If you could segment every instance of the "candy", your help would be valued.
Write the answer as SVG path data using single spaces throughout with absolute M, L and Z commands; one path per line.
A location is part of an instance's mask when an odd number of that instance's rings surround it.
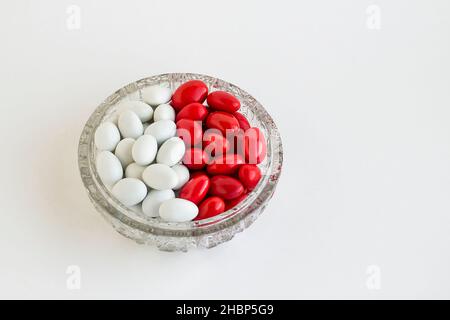
M 244 130 L 244 131 L 250 128 L 251 127 L 246 117 L 242 114 L 238 112 L 233 113 L 234 116 L 238 121 L 240 128 Z
M 123 138 L 131 138 L 136 139 L 143 134 L 143 125 L 141 121 L 137 115 L 133 111 L 129 110 L 124 110 L 119 116 L 118 123 L 118 127 Z
M 121 164 L 118 158 L 114 154 L 109 151 L 102 151 L 97 155 L 96 160 L 96 165 L 97 171 L 102 181 L 106 186 L 110 187 L 118 181 L 123 178 L 123 169 Z
M 141 122 L 147 122 L 151 120 L 153 116 L 153 109 L 147 104 L 141 101 L 131 100 L 129 101 L 122 101 L 120 104 L 119 108 L 127 109 L 133 112 L 137 115 Z
M 182 119 L 177 121 L 176 125 L 177 129 L 177 136 L 181 138 L 187 146 L 195 146 L 201 144 L 203 134 L 201 122 L 193 120 L 187 119 Z
M 125 177 L 130 178 L 134 178 L 142 180 L 142 175 L 143 171 L 147 168 L 145 166 L 141 166 L 134 162 L 133 162 L 126 167 L 125 172 Z
M 253 190 L 260 180 L 261 178 L 261 172 L 259 168 L 255 165 L 247 164 L 243 165 L 239 168 L 239 170 L 238 175 L 239 179 L 244 186 L 246 188 L 250 191 Z
M 209 197 L 202 201 L 202 202 L 199 206 L 199 212 L 197 216 L 194 220 L 198 220 L 205 219 L 215 216 L 225 211 L 225 203 L 220 197 L 212 196 L 214 197 Z
M 176 173 L 178 178 L 178 182 L 176 186 L 172 189 L 177 190 L 184 186 L 188 181 L 190 177 L 189 169 L 184 165 L 180 164 L 178 164 L 171 167 L 175 172 Z
M 252 164 L 257 164 L 261 163 L 264 159 L 266 155 L 267 149 L 265 138 L 260 129 L 253 127 L 245 131 L 244 138 L 244 142 L 245 158 L 247 163 Z
M 187 105 L 180 110 L 176 116 L 176 120 L 177 122 L 182 119 L 189 119 L 193 120 L 202 121 L 205 119 L 208 114 L 208 112 L 207 108 L 203 105 L 199 103 L 194 102 Z
M 209 190 L 210 186 L 210 180 L 207 175 L 203 174 L 190 179 L 181 189 L 179 193 L 179 197 L 190 201 L 196 204 L 200 203 L 207 194 Z
M 169 189 L 173 189 L 178 183 L 178 177 L 174 170 L 168 166 L 164 164 L 152 164 L 145 169 L 142 175 L 143 180 L 145 184 L 154 189 L 161 190 Z
M 190 221 L 196 217 L 198 213 L 198 207 L 193 203 L 185 199 L 175 198 L 176 199 L 171 199 L 164 201 L 161 205 L 159 209 L 159 214 L 162 219 L 169 222 L 185 222 Z
M 171 105 L 173 106 L 176 111 L 180 111 L 183 107 L 190 103 L 196 102 L 203 103 L 206 98 L 208 93 L 208 89 L 205 83 L 199 80 L 193 80 L 186 82 L 178 87 L 174 93 L 172 97 Z
M 126 138 L 122 140 L 117 144 L 117 145 L 114 153 L 121 163 L 124 168 L 126 167 L 133 162 L 132 153 L 132 148 L 135 142 L 136 141 L 132 138 Z
M 210 113 L 206 119 L 206 126 L 209 128 L 214 128 L 219 130 L 225 135 L 227 134 L 227 130 L 233 131 L 234 130 L 239 129 L 239 124 L 237 119 L 231 114 L 226 112 L 220 111 L 217 111 Z
M 168 120 L 175 121 L 175 111 L 172 106 L 171 106 L 168 104 L 161 104 L 155 109 L 153 118 L 155 122 L 162 120 Z
M 237 154 L 227 154 L 222 156 L 214 158 L 216 159 L 212 161 L 212 163 L 207 165 L 207 172 L 211 175 L 230 175 L 235 173 L 239 167 L 241 165 L 245 163 L 243 158 Z
M 175 136 L 176 134 L 176 125 L 173 121 L 169 120 L 160 120 L 149 125 L 145 131 L 145 134 L 152 135 L 156 140 L 158 145 L 160 145 L 168 139 Z
M 116 147 L 120 140 L 120 134 L 118 129 L 114 123 L 110 122 L 105 122 L 100 124 L 98 128 L 96 129 L 94 139 L 96 147 L 100 150 L 113 151 Z
M 236 112 L 240 107 L 240 102 L 237 98 L 230 94 L 224 91 L 216 91 L 208 94 L 207 101 L 208 105 L 212 110 L 229 112 L 230 113 Z
M 210 180 L 210 187 L 209 194 L 220 197 L 225 200 L 233 199 L 238 197 L 244 193 L 244 188 L 241 182 L 238 180 L 229 176 L 222 175 L 213 176 Z
M 143 201 L 142 206 L 142 210 L 145 215 L 149 217 L 159 217 L 159 209 L 162 203 L 167 200 L 175 198 L 175 193 L 170 188 L 166 190 L 151 190 Z
M 212 156 L 220 155 L 224 153 L 227 153 L 230 148 L 230 144 L 228 140 L 224 137 L 220 131 L 216 129 L 208 129 L 203 136 L 203 147 L 206 154 Z
M 230 93 L 223 91 L 216 91 L 208 94 L 208 88 L 202 81 L 192 80 L 180 85 L 171 96 L 171 89 L 157 85 L 146 87 L 140 91 L 143 101 L 122 100 L 117 107 L 116 112 L 97 128 L 94 139 L 95 145 L 99 151 L 96 159 L 97 171 L 102 181 L 119 201 L 136 212 L 140 217 L 159 218 L 171 222 L 181 222 L 211 218 L 235 206 L 245 199 L 261 180 L 262 174 L 257 165 L 265 159 L 267 151 L 266 139 L 260 128 L 252 128 L 246 117 L 240 111 L 240 101 Z M 113 116 L 117 121 L 117 125 L 112 122 Z M 207 99 L 208 106 L 201 104 Z M 147 187 L 152 188 L 147 194 Z M 176 195 L 173 190 L 179 190 Z
M 133 178 L 124 178 L 115 184 L 112 189 L 112 194 L 123 204 L 127 206 L 131 206 L 135 205 L 139 203 L 146 197 L 147 193 L 147 188 L 144 183 L 140 180 Z
M 185 153 L 185 146 L 184 141 L 177 137 L 172 137 L 164 142 L 159 149 L 156 158 L 156 162 L 159 163 L 165 164 L 169 166 L 173 166 L 182 160 Z
M 132 157 L 135 162 L 139 165 L 144 166 L 148 165 L 153 162 L 156 156 L 157 152 L 157 142 L 155 138 L 151 135 L 146 134 L 139 137 L 134 144 L 132 148 Z
M 199 170 L 205 167 L 206 163 L 208 162 L 206 153 L 201 149 L 199 148 L 190 148 L 192 149 L 188 149 L 184 156 L 182 160 L 183 163 L 188 169 L 193 170 Z
M 161 86 L 159 85 L 153 85 L 142 89 L 142 99 L 149 104 L 153 106 L 157 106 L 161 104 L 164 104 L 170 101 L 171 97 L 171 93 L 172 93 L 170 88 Z

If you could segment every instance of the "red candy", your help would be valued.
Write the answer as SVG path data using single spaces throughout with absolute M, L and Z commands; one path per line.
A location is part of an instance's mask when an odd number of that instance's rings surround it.
M 243 158 L 237 154 L 226 154 L 226 155 L 216 158 L 212 163 L 207 166 L 207 172 L 211 175 L 229 175 L 234 174 L 241 165 L 245 163 Z
M 202 121 L 205 119 L 208 114 L 208 111 L 206 107 L 200 103 L 198 103 L 194 102 L 187 105 L 177 113 L 176 119 L 177 123 L 180 119 L 189 119 L 193 120 Z
M 200 220 L 210 218 L 234 207 L 245 199 L 250 191 L 255 189 L 262 177 L 261 171 L 257 165 L 265 159 L 267 152 L 266 138 L 259 128 L 252 127 L 246 117 L 238 111 L 241 105 L 239 100 L 231 94 L 224 91 L 216 91 L 209 94 L 206 84 L 199 80 L 192 80 L 181 85 L 173 94 L 171 104 L 176 112 L 177 135 L 185 142 L 186 150 L 182 162 L 190 170 L 190 180 L 180 189 L 178 197 L 194 202 L 199 208 L 199 212 L 195 220 Z M 202 105 L 206 98 L 209 107 Z
M 249 191 L 253 190 L 258 183 L 261 178 L 261 171 L 256 165 L 246 164 L 239 167 L 238 176 L 241 182 Z
M 227 153 L 230 148 L 230 144 L 228 140 L 224 137 L 220 131 L 216 129 L 208 129 L 203 136 L 203 147 L 205 151 L 208 155 L 214 156 L 222 154 Z
M 190 179 L 181 189 L 179 195 L 180 198 L 188 200 L 196 204 L 199 204 L 207 194 L 210 188 L 210 180 L 206 174 L 200 174 L 195 177 Z
M 238 112 L 235 112 L 233 115 L 238 121 L 240 128 L 244 130 L 244 131 L 250 128 L 251 127 L 246 117 L 242 114 Z
M 196 121 L 189 119 L 182 119 L 176 122 L 177 130 L 177 136 L 181 138 L 187 146 L 195 146 L 201 144 L 203 135 L 202 126 L 200 121 Z
M 220 130 L 225 136 L 227 130 L 236 130 L 240 128 L 238 120 L 231 114 L 226 112 L 220 111 L 216 111 L 211 113 L 210 113 L 206 119 L 206 126 L 209 128 L 214 128 Z
M 188 169 L 193 170 L 199 170 L 205 167 L 205 166 L 208 161 L 208 159 L 206 154 L 202 149 L 198 148 L 192 148 L 187 150 L 182 160 L 183 163 Z
M 200 220 L 209 218 L 217 215 L 225 211 L 225 203 L 220 197 L 212 196 L 214 197 L 209 197 L 204 200 L 203 201 L 199 206 L 199 212 L 197 216 L 194 220 Z
M 240 181 L 234 178 L 228 176 L 222 175 L 218 175 L 211 178 L 210 183 L 210 188 L 209 192 L 211 195 L 220 197 L 225 200 L 230 200 L 238 197 L 244 193 L 244 188 Z
M 266 155 L 267 149 L 265 138 L 262 132 L 257 127 L 253 127 L 245 131 L 244 138 L 244 142 L 245 158 L 247 163 L 252 164 L 257 164 L 261 163 L 264 159 Z
M 208 105 L 212 110 L 221 111 L 232 113 L 236 112 L 240 107 L 240 102 L 237 98 L 230 94 L 224 91 L 216 91 L 208 94 L 207 101 Z
M 228 210 L 234 207 L 239 203 L 244 200 L 247 196 L 246 192 L 245 194 L 244 192 L 243 194 L 233 199 L 229 200 L 225 202 L 225 210 Z
M 194 102 L 203 103 L 206 98 L 208 94 L 208 89 L 205 83 L 199 80 L 192 80 L 181 84 L 173 94 L 171 104 L 176 111 L 180 111 L 184 107 L 189 104 Z

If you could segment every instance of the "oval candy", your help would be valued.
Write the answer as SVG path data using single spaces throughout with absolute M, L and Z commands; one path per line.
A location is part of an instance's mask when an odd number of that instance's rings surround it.
M 94 139 L 96 147 L 100 150 L 113 151 L 116 147 L 120 140 L 120 133 L 117 127 L 114 123 L 108 121 L 100 124 L 97 128 L 95 132 Z
M 220 197 L 212 196 L 214 197 L 209 197 L 203 200 L 199 206 L 199 212 L 195 220 L 200 220 L 210 218 L 215 216 L 225 211 L 225 203 Z
M 196 217 L 198 213 L 198 207 L 193 203 L 185 199 L 175 198 L 176 199 L 171 199 L 164 201 L 161 205 L 159 209 L 159 214 L 162 219 L 169 222 L 185 222 L 190 221 Z
M 158 144 L 159 145 L 160 145 L 168 139 L 175 136 L 177 131 L 176 130 L 176 123 L 170 120 L 160 120 L 149 125 L 145 131 L 145 134 L 152 135 L 156 140 Z
M 179 198 L 185 199 L 190 201 L 196 204 L 200 203 L 207 194 L 209 190 L 210 186 L 210 180 L 207 175 L 199 175 L 190 179 L 181 189 L 179 193 Z
M 157 142 L 155 138 L 151 135 L 146 134 L 139 137 L 134 144 L 132 148 L 132 157 L 135 162 L 139 165 L 144 166 L 148 165 L 154 161 L 157 153 Z
M 129 110 L 125 110 L 119 115 L 118 122 L 118 127 L 123 138 L 131 138 L 136 139 L 143 134 L 143 125 L 139 118 L 133 111 Z
M 155 109 L 154 114 L 154 121 L 156 122 L 162 120 L 168 120 L 175 121 L 175 111 L 172 106 L 171 106 L 168 104 L 161 104 Z
M 159 149 L 157 153 L 156 162 L 159 163 L 165 164 L 169 166 L 173 166 L 181 161 L 185 153 L 186 148 L 183 140 L 178 137 L 172 137 L 164 142 Z
M 121 164 L 118 158 L 114 154 L 109 151 L 102 151 L 97 155 L 96 160 L 96 168 L 99 176 L 103 183 L 108 187 L 110 187 L 118 181 L 123 178 L 123 169 Z
M 145 184 L 154 189 L 161 190 L 169 189 L 173 189 L 178 183 L 178 179 L 177 175 L 173 169 L 168 166 L 164 164 L 152 164 L 145 169 L 142 175 L 143 180 Z
M 241 182 L 238 180 L 229 176 L 222 175 L 213 176 L 210 180 L 210 188 L 209 192 L 211 195 L 220 197 L 225 200 L 230 200 L 238 197 L 244 193 L 244 188 Z
M 189 119 L 193 120 L 202 121 L 205 119 L 208 114 L 208 111 L 206 107 L 200 103 L 198 103 L 194 102 L 187 105 L 180 110 L 176 116 L 176 121 L 183 119 Z
M 239 125 L 238 120 L 231 114 L 226 112 L 220 111 L 216 111 L 209 114 L 206 119 L 206 124 L 207 128 L 213 128 L 217 129 L 221 131 L 223 135 L 227 135 L 227 131 L 234 131 L 240 128 Z
M 205 83 L 199 80 L 192 80 L 184 83 L 177 88 L 174 93 L 172 97 L 171 105 L 173 106 L 176 111 L 180 111 L 183 107 L 190 103 L 196 102 L 203 103 L 206 98 L 208 94 L 208 89 Z
M 224 91 L 214 91 L 208 95 L 207 100 L 208 106 L 212 109 L 218 111 L 222 111 L 232 113 L 236 112 L 240 107 L 240 101 L 235 97 L 229 93 Z
M 239 167 L 238 175 L 239 179 L 244 186 L 248 190 L 250 191 L 254 189 L 260 180 L 261 178 L 261 172 L 258 166 L 250 164 L 245 164 Z
M 120 202 L 126 206 L 133 206 L 139 203 L 146 197 L 147 193 L 147 188 L 141 180 L 133 178 L 124 178 L 116 183 L 113 187 L 111 192 Z
M 143 88 L 141 92 L 142 94 L 142 98 L 144 101 L 152 106 L 158 106 L 158 105 L 166 103 L 170 101 L 172 94 L 172 92 L 170 88 L 158 85 L 154 85 L 147 87 Z
M 132 138 L 126 138 L 122 140 L 121 140 L 117 145 L 114 153 L 121 163 L 123 168 L 125 168 L 130 164 L 133 162 L 132 153 L 132 148 L 135 142 L 136 141 Z

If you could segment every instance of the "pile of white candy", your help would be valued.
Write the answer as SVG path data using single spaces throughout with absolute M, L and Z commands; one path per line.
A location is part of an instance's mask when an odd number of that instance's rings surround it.
M 180 163 L 185 153 L 185 145 L 182 139 L 176 136 L 175 111 L 168 103 L 171 99 L 172 91 L 168 88 L 156 85 L 143 89 L 142 94 L 143 101 L 124 101 L 120 103 L 117 125 L 112 121 L 103 122 L 97 129 L 95 133 L 95 144 L 99 152 L 96 158 L 96 165 L 97 171 L 102 181 L 117 199 L 126 206 L 133 207 L 139 212 L 141 207 L 143 214 L 147 217 L 160 217 L 166 221 L 177 222 L 191 221 L 198 213 L 198 209 L 195 204 L 187 200 L 176 198 L 173 190 L 179 190 L 189 179 L 189 170 Z

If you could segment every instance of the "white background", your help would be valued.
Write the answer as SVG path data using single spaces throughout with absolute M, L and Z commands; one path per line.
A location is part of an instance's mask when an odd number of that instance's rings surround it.
M 1 182 L 0 187 L 0 298 L 331 298 L 450 298 L 450 1 L 351 0 L 329 1 L 80 1 L 21 1 L 3 1 L 0 13 Z M 279 186 L 266 211 L 253 226 L 231 241 L 211 250 L 195 250 L 188 253 L 163 253 L 152 247 L 139 246 L 116 233 L 94 210 L 80 181 L 77 165 L 77 144 L 83 125 L 96 106 L 113 91 L 134 80 L 164 72 L 192 72 L 209 74 L 231 82 L 252 93 L 267 109 L 280 128 L 286 157 Z M 81 289 L 68 290 L 66 269 L 72 264 L 81 267 Z M 381 11 L 380 29 L 367 28 L 367 8 L 375 3 Z M 71 30 L 69 4 L 81 8 L 81 28 Z

